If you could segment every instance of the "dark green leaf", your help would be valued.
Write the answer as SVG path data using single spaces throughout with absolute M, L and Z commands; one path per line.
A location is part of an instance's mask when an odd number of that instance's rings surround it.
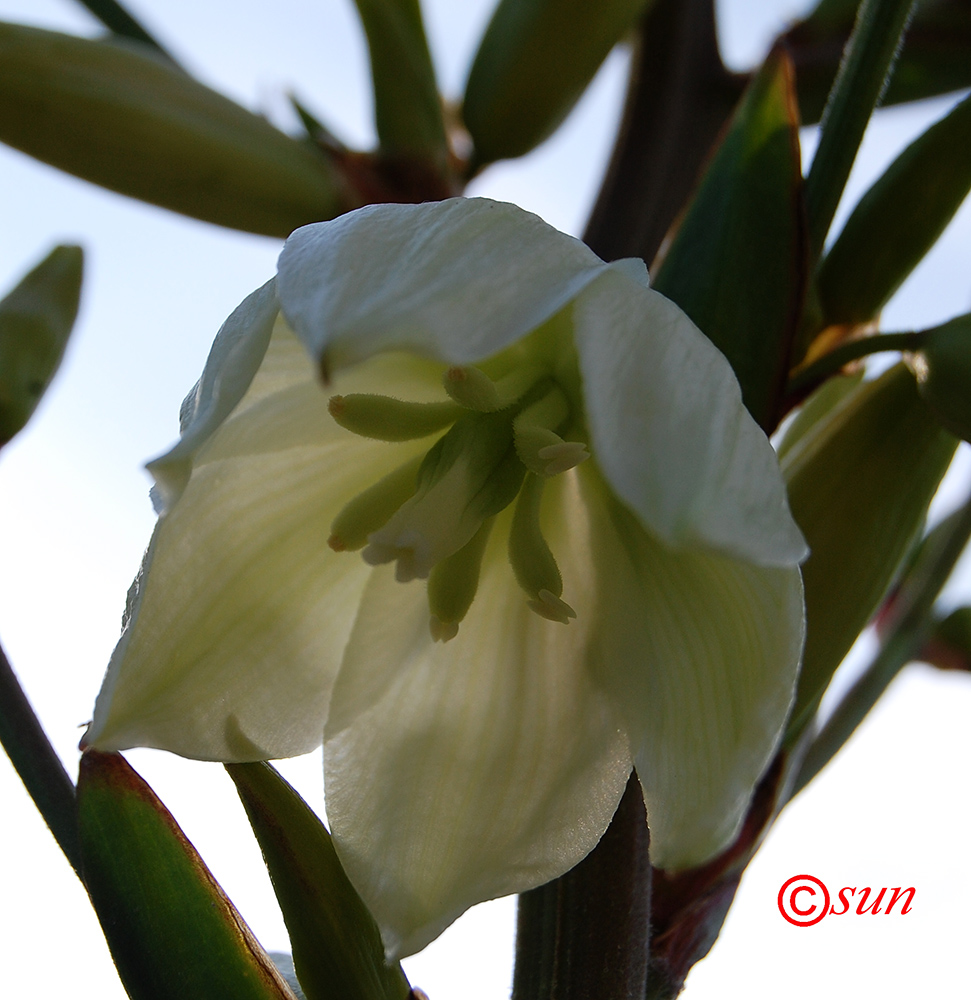
M 957 440 L 941 428 L 919 397 L 912 373 L 900 364 L 873 382 L 868 382 L 830 410 L 792 446 L 783 462 L 792 512 L 810 545 L 811 555 L 803 567 L 807 614 L 807 639 L 797 696 L 789 727 L 789 738 L 795 738 L 810 720 L 833 673 L 880 604 L 921 531 L 928 506 L 953 455 Z
M 135 43 L 99 42 L 16 25 L 0 24 L 0 140 L 70 173 L 114 190 L 203 220 L 251 232 L 284 238 L 297 226 L 335 216 L 353 206 L 340 179 L 324 157 L 200 83 Z
M 866 322 L 876 314 L 933 245 L 971 189 L 971 98 L 966 99 L 906 148 L 861 199 L 820 267 L 817 280 L 826 323 Z
M 473 139 L 477 165 L 523 155 L 551 135 L 573 107 L 614 45 L 623 37 L 649 3 L 644 0 L 501 0 L 483 37 L 471 69 L 464 99 L 464 121 Z
M 125 8 L 115 0 L 80 0 L 78 1 L 106 26 L 112 33 L 150 46 L 174 63 L 175 62 L 169 54 Z
M 773 53 L 745 95 L 654 278 L 654 287 L 675 301 L 728 358 L 742 386 L 743 398 L 752 415 L 767 429 L 774 427 L 778 402 L 789 365 L 789 355 L 805 284 L 805 248 L 800 197 L 801 169 L 789 62 L 780 49 Z
M 0 445 L 5 444 L 26 424 L 59 366 L 78 311 L 83 269 L 83 252 L 78 246 L 58 246 L 22 280 L 0 303 Z
M 386 964 L 378 926 L 344 873 L 327 829 L 288 783 L 268 763 L 227 764 L 259 842 L 290 934 L 295 970 L 308 1000 L 404 1000 L 410 990 L 399 963 Z
M 82 756 L 78 787 L 79 824 L 84 879 L 123 982 L 132 1000 L 293 1000 L 293 995 L 248 928 L 164 806 L 120 755 L 88 751 Z
M 418 0 L 355 0 L 368 39 L 374 92 L 376 125 L 382 151 L 393 156 L 400 155 L 433 157 L 444 167 L 446 148 L 442 109 L 426 39 Z

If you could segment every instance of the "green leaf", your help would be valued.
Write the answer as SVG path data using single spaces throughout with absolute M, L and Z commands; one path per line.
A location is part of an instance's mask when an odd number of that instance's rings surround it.
M 904 365 L 898 365 L 876 380 L 865 384 L 826 413 L 815 427 L 805 432 L 783 459 L 791 510 L 812 551 L 803 568 L 807 615 L 807 640 L 795 704 L 787 735 L 794 740 L 813 716 L 830 678 L 883 599 L 922 529 L 926 511 L 956 447 L 956 440 L 939 426 L 918 395 L 913 375 Z
M 821 123 L 819 141 L 805 182 L 805 198 L 811 262 L 815 268 L 868 122 L 892 71 L 915 0 L 862 0 L 854 27 L 828 99 Z
M 211 223 L 282 238 L 300 225 L 333 217 L 355 205 L 325 157 L 196 81 L 137 43 L 94 41 L 17 25 L 0 24 L 0 140 L 52 165 L 107 188 Z
M 915 365 L 918 375 L 918 388 L 924 400 L 943 426 L 962 439 L 971 441 L 971 314 L 965 314 L 942 325 L 923 332 L 923 344 L 915 359 Z
M 971 188 L 971 98 L 967 98 L 904 150 L 859 202 L 820 267 L 817 283 L 827 324 L 863 322 L 873 318 L 936 241 Z
M 782 50 L 775 50 L 748 89 L 655 275 L 653 287 L 675 301 L 728 358 L 739 380 L 746 406 L 761 426 L 772 430 L 789 363 L 789 356 L 805 285 L 805 239 L 800 200 L 801 171 L 790 65 Z
M 354 0 L 366 33 L 369 46 L 374 94 L 376 124 L 382 152 L 392 155 L 423 156 L 435 158 L 444 167 L 446 145 L 441 103 L 426 39 L 418 0 Z
M 22 280 L 0 303 L 0 445 L 5 444 L 26 424 L 58 369 L 78 311 L 83 269 L 83 252 L 78 246 L 58 246 Z
M 971 7 L 966 0 L 920 0 L 898 60 L 894 74 L 881 100 L 883 106 L 927 98 L 971 87 Z M 808 124 L 819 120 L 839 64 L 843 47 L 853 27 L 857 5 L 856 0 L 823 0 L 807 19 L 793 26 L 784 37 L 797 69 L 797 84 L 802 120 Z
M 463 117 L 474 143 L 477 166 L 501 159 L 522 156 L 552 134 L 573 107 L 614 45 L 626 34 L 649 3 L 644 0 L 501 0 L 483 37 L 471 69 L 464 98 Z
M 919 659 L 941 669 L 971 671 L 971 607 L 964 606 L 956 609 L 936 623 L 929 638 L 920 652 Z
M 224 997 L 236 1000 L 294 1000 L 293 995 L 255 938 L 164 806 L 121 756 L 88 750 L 81 759 L 78 787 L 79 824 L 84 879 L 126 990 L 134 1000 L 211 1000 Z
M 171 56 L 123 6 L 115 0 L 79 0 L 80 3 L 114 34 L 136 41 L 149 46 L 174 63 L 175 61 Z
M 404 1000 L 411 989 L 398 962 L 387 965 L 377 924 L 345 874 L 326 828 L 290 785 L 267 763 L 226 764 L 227 770 L 234 781 L 261 847 L 291 938 L 295 970 L 308 1000 Z

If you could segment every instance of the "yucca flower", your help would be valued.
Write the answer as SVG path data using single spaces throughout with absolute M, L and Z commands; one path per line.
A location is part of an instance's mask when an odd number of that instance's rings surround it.
M 193 758 L 238 761 L 295 756 L 323 743 L 327 810 L 344 866 L 381 925 L 389 955 L 417 951 L 476 901 L 540 885 L 568 870 L 594 847 L 610 820 L 634 765 L 644 791 L 654 864 L 671 870 L 704 862 L 730 842 L 778 740 L 792 696 L 804 631 L 799 564 L 806 546 L 790 515 L 775 452 L 744 408 L 730 365 L 677 306 L 650 288 L 642 261 L 603 262 L 583 245 L 516 207 L 478 198 L 429 204 L 373 206 L 294 232 L 282 250 L 277 277 L 247 298 L 220 329 L 201 380 L 183 404 L 181 442 L 151 465 L 160 518 L 130 601 L 86 741 L 104 750 L 153 745 Z

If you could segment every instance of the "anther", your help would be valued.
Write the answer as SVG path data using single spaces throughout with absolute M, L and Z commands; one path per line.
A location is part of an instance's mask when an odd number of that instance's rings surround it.
M 481 370 L 472 366 L 450 367 L 443 376 L 443 386 L 447 394 L 462 407 L 480 412 L 492 412 L 501 409 L 501 402 L 494 382 Z
M 557 387 L 518 414 L 513 423 L 515 447 L 521 461 L 532 472 L 541 476 L 553 476 L 573 468 L 590 456 L 582 442 L 565 442 L 555 430 L 565 422 L 569 415 L 569 407 L 565 394 Z

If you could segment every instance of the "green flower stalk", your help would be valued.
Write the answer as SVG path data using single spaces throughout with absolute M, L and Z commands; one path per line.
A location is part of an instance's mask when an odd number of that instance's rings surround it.
M 474 902 L 540 885 L 570 869 L 596 846 L 636 766 L 648 812 L 654 864 L 674 870 L 703 863 L 731 842 L 778 740 L 791 702 L 803 640 L 802 536 L 791 518 L 775 453 L 744 407 L 728 362 L 674 304 L 650 288 L 642 261 L 603 262 L 583 245 L 516 207 L 480 198 L 427 204 L 372 206 L 296 232 L 283 248 L 277 276 L 245 300 L 219 332 L 201 380 L 183 405 L 181 441 L 152 465 L 160 520 L 137 581 L 86 741 L 104 751 L 146 744 L 197 758 L 240 761 L 292 756 L 324 743 L 327 807 L 341 861 L 380 925 L 389 956 L 416 952 Z

